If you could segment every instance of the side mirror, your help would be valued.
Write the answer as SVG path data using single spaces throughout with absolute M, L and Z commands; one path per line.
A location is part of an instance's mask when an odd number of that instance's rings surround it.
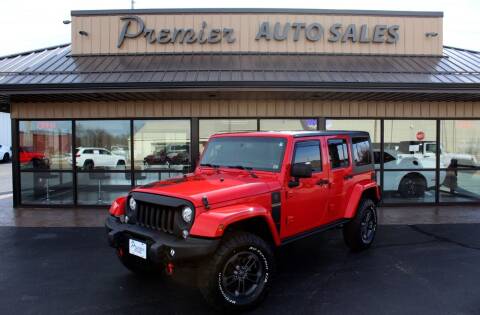
M 312 177 L 312 168 L 310 164 L 298 163 L 294 164 L 293 165 L 291 171 L 291 176 L 295 178 L 308 178 Z

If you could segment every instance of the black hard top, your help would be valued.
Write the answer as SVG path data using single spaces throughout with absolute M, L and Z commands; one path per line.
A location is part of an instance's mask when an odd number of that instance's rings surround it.
M 369 137 L 369 133 L 364 131 L 356 131 L 336 130 L 331 130 L 327 131 L 292 131 L 291 133 L 293 137 L 298 138 L 302 137 L 321 136 L 328 136 L 341 135 L 360 136 L 364 136 Z
M 354 136 L 365 137 L 369 137 L 369 133 L 365 131 L 358 131 L 340 130 L 318 131 L 275 131 L 243 131 L 231 132 L 215 134 L 221 137 L 227 137 L 230 135 L 239 136 L 261 136 L 278 135 L 291 136 L 295 138 L 325 136 L 345 135 Z

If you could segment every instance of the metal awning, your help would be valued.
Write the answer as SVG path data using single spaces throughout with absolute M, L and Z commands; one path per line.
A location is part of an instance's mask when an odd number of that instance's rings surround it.
M 0 58 L 0 100 L 29 101 L 125 100 L 136 99 L 189 98 L 206 98 L 210 97 L 225 98 L 263 98 L 267 97 L 356 100 L 462 100 L 467 101 L 480 100 L 480 52 L 444 47 L 444 56 L 361 55 L 284 54 L 268 53 L 210 53 L 176 54 L 105 55 L 70 56 L 71 46 L 67 44 Z

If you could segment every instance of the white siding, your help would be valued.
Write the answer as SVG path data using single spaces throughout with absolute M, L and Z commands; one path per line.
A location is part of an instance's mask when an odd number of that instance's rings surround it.
M 11 146 L 11 121 L 10 114 L 4 113 L 0 113 L 0 144 L 8 146 Z

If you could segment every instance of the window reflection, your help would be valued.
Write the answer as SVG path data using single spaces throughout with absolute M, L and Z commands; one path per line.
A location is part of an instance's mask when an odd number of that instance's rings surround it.
M 155 182 L 169 179 L 183 176 L 183 172 L 177 172 L 172 170 L 170 171 L 148 172 L 137 172 L 135 173 L 134 182 L 134 186 L 146 185 Z
M 257 119 L 200 119 L 199 122 L 199 136 L 200 140 L 199 147 L 199 152 L 202 153 L 204 149 L 204 147 L 210 136 L 217 133 L 239 132 L 246 131 L 257 131 Z
M 190 167 L 190 120 L 138 120 L 134 122 L 134 155 L 135 169 L 147 170 L 150 169 L 180 171 L 189 171 Z
M 381 124 L 380 120 L 358 119 L 353 120 L 351 119 L 327 119 L 326 122 L 326 130 L 348 130 L 365 131 L 369 133 L 370 135 L 372 147 L 374 151 L 374 155 L 378 156 L 378 160 L 376 160 L 375 165 L 375 169 L 380 169 L 380 153 L 381 131 Z
M 21 172 L 21 200 L 23 204 L 73 204 L 73 175 L 69 172 Z
M 314 118 L 310 119 L 260 119 L 260 130 L 263 131 L 306 131 L 317 130 L 317 119 Z
M 478 169 L 478 161 L 480 157 L 480 121 L 466 120 L 441 120 L 440 125 L 441 130 L 440 137 L 441 162 L 445 169 L 446 177 L 440 182 L 441 188 L 440 201 L 445 202 L 472 201 L 478 201 L 480 198 L 480 172 Z
M 95 169 L 115 169 L 124 170 L 129 167 L 130 159 L 129 149 L 130 131 L 130 121 L 108 120 L 100 120 L 95 121 L 76 121 L 76 143 L 77 147 L 75 150 L 76 160 L 76 164 L 79 169 L 87 171 Z M 68 162 L 72 163 L 71 157 Z
M 62 169 L 71 169 L 71 164 L 67 163 L 71 150 L 71 141 L 72 133 L 70 121 L 21 121 L 19 124 L 19 159 L 21 169 L 53 169 L 57 170 Z
M 82 172 L 77 174 L 77 186 L 78 184 L 77 193 L 78 203 L 84 205 L 107 205 L 112 203 L 117 198 L 128 193 L 131 189 L 130 173 L 122 173 L 118 172 L 114 173 L 95 171 L 97 172 Z

